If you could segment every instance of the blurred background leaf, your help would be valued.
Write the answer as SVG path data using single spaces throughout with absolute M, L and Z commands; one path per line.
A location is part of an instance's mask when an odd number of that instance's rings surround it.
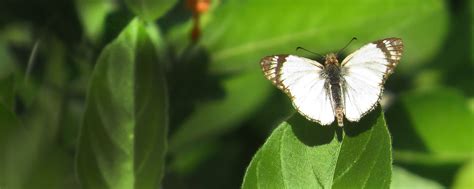
M 161 179 L 163 175 L 167 127 L 168 122 L 166 85 L 158 57 L 157 51 L 145 25 L 136 18 L 127 26 L 117 39 L 105 48 L 99 59 L 92 76 L 80 139 L 79 153 L 77 159 L 77 168 L 82 187 L 87 188 L 156 188 L 161 186 Z
M 419 176 L 397 166 L 393 166 L 392 177 L 392 181 L 390 187 L 390 188 L 395 189 L 417 188 L 418 189 L 439 189 L 444 188 L 443 186 L 436 182 Z
M 468 106 L 468 101 L 456 90 L 449 88 L 433 88 L 433 89 L 413 91 L 405 93 L 400 96 L 400 102 L 387 112 L 387 116 L 394 143 L 394 158 L 396 163 L 415 173 L 434 180 L 445 186 L 449 186 L 452 182 L 457 171 L 464 162 L 472 159 L 474 147 L 472 142 L 474 115 Z
M 152 21 L 164 15 L 177 1 L 178 0 L 125 0 L 125 1 L 129 7 L 134 13 L 140 17 L 145 20 Z
M 440 161 L 462 161 L 473 157 L 474 153 L 474 144 L 470 135 L 466 135 L 466 133 L 474 133 L 474 129 L 471 125 L 474 121 L 474 115 L 469 109 L 467 100 L 457 91 L 449 88 L 442 88 L 431 91 L 415 91 L 407 93 L 400 97 L 402 101 L 401 103 L 403 110 L 398 110 L 406 113 L 408 117 L 393 117 L 392 119 L 400 120 L 400 123 L 394 126 L 409 127 L 421 138 L 424 149 L 418 153 L 427 153 L 432 154 L 434 159 L 439 158 Z M 404 133 L 398 133 L 402 130 L 396 130 L 392 132 L 396 139 L 396 145 L 403 149 L 404 145 L 407 148 L 404 150 L 417 150 L 408 147 L 414 147 L 413 143 L 409 141 L 403 140 Z M 402 159 L 404 153 L 400 153 L 400 160 L 404 160 L 411 161 L 408 159 Z M 409 122 L 411 125 L 404 125 L 403 122 Z M 420 162 L 428 163 L 425 158 Z M 404 115 L 399 112 L 396 115 Z M 416 154 L 411 155 L 416 156 Z
M 211 57 L 212 63 L 210 69 L 219 72 L 231 70 L 252 69 L 258 69 L 258 58 L 269 54 L 294 53 L 295 47 L 302 46 L 323 53 L 338 50 L 352 38 L 356 36 L 360 39 L 352 45 L 350 49 L 355 50 L 361 45 L 379 39 L 394 36 L 403 38 L 407 49 L 402 60 L 408 64 L 401 64 L 400 67 L 412 67 L 425 61 L 436 53 L 446 32 L 447 11 L 442 0 L 433 0 L 425 1 L 421 0 L 413 1 L 409 0 L 399 1 L 392 0 L 382 1 L 367 0 L 349 3 L 345 1 L 332 1 L 313 3 L 306 1 L 295 1 L 290 4 L 286 1 L 250 1 L 246 3 L 234 0 L 223 2 L 210 18 L 204 29 L 202 43 L 206 47 L 212 52 Z M 241 27 L 251 22 L 251 27 Z
M 93 41 L 97 41 L 103 33 L 106 17 L 111 11 L 115 7 L 111 0 L 75 0 L 76 9 L 83 28 L 86 35 L 89 38 Z
M 453 185 L 453 188 L 457 189 L 468 188 L 474 186 L 474 182 L 472 179 L 474 176 L 474 161 L 472 160 L 465 164 L 457 174 Z
M 45 133 L 46 130 L 40 127 L 25 127 L 20 122 L 13 114 L 2 105 L 0 105 L 0 159 L 0 183 L 2 187 L 11 188 L 29 188 L 33 186 L 40 189 L 53 188 L 77 188 L 77 183 L 74 178 L 72 170 L 72 158 L 58 145 L 51 142 L 52 137 Z

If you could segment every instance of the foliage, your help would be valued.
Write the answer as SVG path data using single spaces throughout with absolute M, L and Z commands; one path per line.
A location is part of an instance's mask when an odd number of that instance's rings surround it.
M 243 188 L 345 188 L 356 186 L 363 188 L 373 188 L 377 187 L 388 188 L 391 178 L 391 165 L 390 138 L 380 107 L 357 123 L 350 124 L 345 128 L 323 127 L 308 121 L 300 116 L 296 116 L 283 123 L 275 129 L 267 141 L 254 157 L 248 168 L 244 179 Z
M 321 1 L 289 1 L 189 0 L 99 0 L 49 1 L 7 0 L 0 3 L 0 188 L 297 188 L 445 188 L 472 188 L 474 152 L 474 105 L 472 35 L 472 1 L 412 0 Z M 332 125 L 327 128 L 308 121 L 295 112 L 288 98 L 263 77 L 258 62 L 262 56 L 287 53 L 309 56 L 293 50 L 298 45 L 322 53 L 338 50 L 355 35 L 359 39 L 346 50 L 346 54 L 371 41 L 387 37 L 400 37 L 404 40 L 405 50 L 401 63 L 385 85 L 385 95 L 378 107 L 359 122 L 350 123 L 343 128 Z

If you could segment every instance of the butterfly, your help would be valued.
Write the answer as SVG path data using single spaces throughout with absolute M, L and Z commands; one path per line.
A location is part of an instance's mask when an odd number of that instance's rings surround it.
M 314 60 L 298 56 L 286 54 L 267 56 L 262 59 L 260 64 L 266 78 L 273 82 L 274 85 L 284 92 L 291 98 L 293 105 L 297 111 L 311 121 L 316 122 L 322 125 L 331 125 L 336 117 L 339 126 L 343 126 L 343 118 L 353 122 L 359 121 L 362 117 L 375 108 L 383 92 L 383 85 L 389 75 L 393 73 L 394 69 L 399 62 L 403 52 L 403 41 L 399 38 L 386 38 L 369 43 L 349 55 L 340 64 L 335 53 L 330 53 L 324 56 L 324 65 Z

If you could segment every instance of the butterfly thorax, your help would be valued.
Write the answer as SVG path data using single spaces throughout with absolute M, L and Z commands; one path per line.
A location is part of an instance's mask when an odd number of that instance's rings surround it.
M 326 86 L 328 89 L 329 95 L 332 99 L 332 104 L 333 110 L 336 116 L 338 123 L 339 126 L 343 126 L 343 108 L 344 110 L 342 99 L 342 82 L 341 69 L 336 56 L 334 53 L 329 53 L 331 54 L 326 55 L 324 70 L 326 77 Z
M 339 66 L 339 62 L 338 62 L 336 54 L 332 53 L 330 53 L 326 55 L 325 58 L 325 65 L 333 64 Z

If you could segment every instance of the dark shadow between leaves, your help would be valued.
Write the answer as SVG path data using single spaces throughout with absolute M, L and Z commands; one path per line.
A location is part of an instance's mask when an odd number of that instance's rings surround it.
M 230 75 L 214 75 L 209 73 L 208 68 L 210 62 L 209 53 L 204 47 L 189 46 L 185 51 L 182 56 L 173 60 L 170 72 L 167 74 L 170 100 L 171 122 L 170 120 L 171 126 L 179 125 L 196 110 L 196 104 L 200 104 L 218 99 L 223 99 L 226 95 L 221 82 Z M 177 128 L 171 127 L 171 133 Z
M 376 124 L 377 124 L 377 119 L 381 112 L 382 111 L 380 105 L 377 105 L 377 107 L 359 120 L 358 122 L 352 122 L 345 120 L 344 132 L 350 137 L 354 137 L 359 135 L 360 134 L 369 130 Z
M 322 126 L 319 124 L 308 120 L 296 112 L 288 121 L 291 126 L 291 128 L 296 137 L 307 146 L 317 146 L 326 144 L 330 143 L 333 138 L 335 133 L 340 133 L 341 129 L 334 124 L 329 126 Z M 338 138 L 343 135 L 337 134 Z
M 392 140 L 393 146 L 396 149 L 411 150 L 415 151 L 428 152 L 428 150 L 426 146 L 415 129 L 412 119 L 409 115 L 407 111 L 403 106 L 401 101 L 397 101 L 386 113 L 386 121 L 388 125 L 388 128 L 392 136 Z
M 160 27 L 164 33 L 165 33 L 169 32 L 172 28 L 185 23 L 191 19 L 192 18 L 192 14 L 191 10 L 187 7 L 186 2 L 188 1 L 178 1 L 166 14 L 158 19 L 157 22 L 161 27 Z

